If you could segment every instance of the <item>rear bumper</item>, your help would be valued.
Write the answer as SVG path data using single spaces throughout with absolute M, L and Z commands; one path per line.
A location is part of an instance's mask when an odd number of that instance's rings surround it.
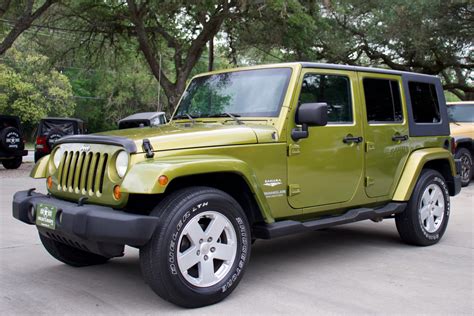
M 459 159 L 454 159 L 456 168 L 456 176 L 453 177 L 453 182 L 454 180 L 453 187 L 454 188 L 452 193 L 451 196 L 454 196 L 460 193 L 462 185 L 461 182 L 461 177 L 460 175 L 462 166 L 461 165 L 461 160 Z
M 0 150 L 0 158 L 5 159 L 20 157 L 28 155 L 28 151 L 26 150 L 19 150 L 10 152 L 6 151 Z
M 37 226 L 40 233 L 48 237 L 75 247 L 108 257 L 121 256 L 123 252 L 124 244 L 137 247 L 146 244 L 153 234 L 158 222 L 158 218 L 148 216 L 131 214 L 116 210 L 109 207 L 87 204 L 80 206 L 78 204 L 54 198 L 40 193 L 25 191 L 19 191 L 13 197 L 13 217 L 23 222 L 31 225 L 35 225 L 35 212 L 30 211 L 39 203 L 52 205 L 57 208 L 56 225 L 54 230 Z

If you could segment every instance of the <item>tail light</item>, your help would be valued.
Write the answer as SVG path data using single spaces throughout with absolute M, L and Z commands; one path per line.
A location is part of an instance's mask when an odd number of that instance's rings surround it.
M 451 138 L 450 141 L 450 145 L 451 153 L 454 155 L 456 151 L 456 143 L 454 138 Z
M 37 151 L 46 152 L 50 151 L 49 150 L 49 147 L 47 143 L 46 136 L 38 136 L 36 140 L 36 145 L 35 147 Z

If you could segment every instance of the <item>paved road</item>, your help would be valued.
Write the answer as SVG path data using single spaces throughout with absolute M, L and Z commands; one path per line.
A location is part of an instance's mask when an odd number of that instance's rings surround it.
M 43 189 L 44 181 L 30 179 L 26 176 L 31 164 L 24 164 L 19 172 L 0 169 L 0 315 L 27 314 L 115 314 L 238 314 L 369 314 L 373 313 L 394 314 L 474 314 L 473 273 L 473 240 L 474 182 L 452 201 L 452 214 L 446 235 L 438 245 L 422 248 L 407 246 L 400 242 L 393 221 L 387 220 L 381 223 L 363 222 L 318 232 L 307 233 L 271 241 L 259 241 L 252 247 L 252 258 L 246 274 L 240 285 L 228 299 L 216 305 L 192 311 L 180 309 L 162 300 L 153 293 L 142 280 L 138 262 L 138 252 L 128 247 L 126 257 L 115 259 L 106 265 L 83 268 L 73 268 L 57 262 L 43 250 L 34 228 L 13 220 L 11 216 L 11 196 L 17 190 L 34 187 Z

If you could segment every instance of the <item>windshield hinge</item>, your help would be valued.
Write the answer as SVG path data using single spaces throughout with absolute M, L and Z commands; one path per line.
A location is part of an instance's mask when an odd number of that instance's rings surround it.
M 150 139 L 143 139 L 142 147 L 143 149 L 146 153 L 146 157 L 149 158 L 153 158 L 154 156 L 153 148 L 149 140 Z

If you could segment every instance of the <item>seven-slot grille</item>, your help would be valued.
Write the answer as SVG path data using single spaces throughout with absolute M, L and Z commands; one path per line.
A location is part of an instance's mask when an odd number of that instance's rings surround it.
M 91 195 L 96 194 L 98 195 L 102 193 L 104 178 L 106 175 L 108 158 L 108 154 L 104 154 L 91 152 L 71 151 L 64 151 L 58 170 L 58 189 L 67 192 L 74 192 L 78 194 L 87 194 Z

